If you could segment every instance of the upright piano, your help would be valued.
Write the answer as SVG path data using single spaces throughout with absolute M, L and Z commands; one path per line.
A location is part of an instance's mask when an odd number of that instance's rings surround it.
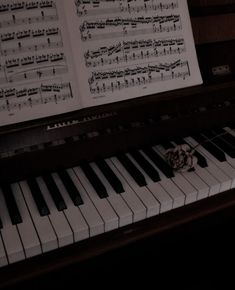
M 210 269 L 200 271 L 192 266 L 200 249 L 205 256 L 201 263 L 210 267 L 221 254 L 218 249 L 208 256 L 212 263 L 206 262 L 206 253 L 218 246 L 215 240 L 221 235 L 228 238 L 227 233 L 220 230 L 233 225 L 235 204 L 235 9 L 235 0 L 188 0 L 189 8 L 203 84 L 192 87 L 82 110 L 75 112 L 0 128 L 0 288 L 16 287 L 48 289 L 53 287 L 77 285 L 81 282 L 103 284 L 111 277 L 116 283 L 128 278 L 133 283 L 146 282 L 164 280 L 164 284 L 177 282 L 179 278 L 186 281 L 186 275 L 196 278 Z M 198 164 L 191 172 L 178 173 L 169 168 L 164 158 L 164 152 L 172 146 L 185 143 L 193 147 L 201 143 L 196 149 Z M 190 274 L 189 268 L 196 272 Z

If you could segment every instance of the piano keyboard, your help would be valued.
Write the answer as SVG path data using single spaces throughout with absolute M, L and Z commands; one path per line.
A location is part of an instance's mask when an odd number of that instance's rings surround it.
M 151 147 L 134 150 L 103 160 L 97 160 L 89 164 L 85 163 L 73 168 L 59 170 L 52 173 L 48 172 L 41 176 L 29 178 L 13 184 L 1 184 L 0 189 L 0 267 L 25 259 L 86 239 L 165 212 L 228 190 L 235 187 L 235 132 L 227 127 L 219 130 L 209 131 L 182 139 L 180 138 Z M 200 143 L 195 153 L 198 159 L 198 165 L 195 171 L 179 173 L 173 172 L 164 159 L 165 152 L 169 147 L 182 143 L 187 143 L 193 147 Z M 220 133 L 220 137 L 212 138 Z M 213 140 L 207 142 L 208 138 Z

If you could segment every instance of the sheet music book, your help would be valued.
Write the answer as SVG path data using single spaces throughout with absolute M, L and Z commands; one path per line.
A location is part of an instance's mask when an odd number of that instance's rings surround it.
M 11 0 L 0 0 L 0 126 L 46 117 L 90 107 L 144 96 L 170 90 L 201 84 L 202 82 L 195 49 L 188 9 L 186 0 Z

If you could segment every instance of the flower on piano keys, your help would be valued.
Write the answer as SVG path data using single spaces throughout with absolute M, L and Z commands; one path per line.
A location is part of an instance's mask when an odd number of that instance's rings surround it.
M 197 163 L 197 157 L 193 155 L 195 150 L 191 148 L 188 144 L 183 144 L 181 145 L 177 145 L 176 147 L 168 149 L 166 152 L 165 156 L 168 163 L 175 171 L 182 172 L 193 170 L 195 166 Z

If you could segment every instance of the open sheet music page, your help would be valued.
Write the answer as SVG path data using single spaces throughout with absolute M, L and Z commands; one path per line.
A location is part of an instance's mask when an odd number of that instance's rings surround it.
M 66 29 L 64 10 L 62 1 L 58 0 L 40 0 L 36 1 L 24 0 L 0 0 L 0 126 L 44 117 L 58 114 L 74 110 L 80 108 L 78 96 L 72 63 L 71 52 L 69 45 L 68 33 Z
M 157 93 L 202 83 L 196 55 L 187 4 L 187 0 L 0 0 L 0 126 L 51 116 L 84 108 Z
M 186 0 L 65 0 L 65 6 L 74 57 L 82 100 L 83 106 L 91 106 L 123 100 L 189 86 L 200 84 L 202 81 L 197 61 L 189 14 Z

